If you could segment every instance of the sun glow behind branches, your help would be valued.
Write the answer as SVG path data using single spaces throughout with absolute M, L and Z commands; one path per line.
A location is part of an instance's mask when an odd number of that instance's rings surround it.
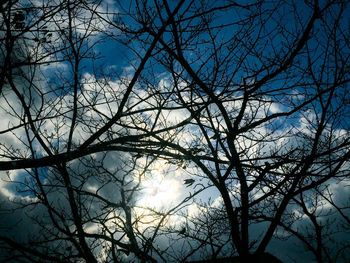
M 139 206 L 159 209 L 164 208 L 170 208 L 178 203 L 183 193 L 182 177 L 180 171 L 171 167 L 162 161 L 158 161 L 154 166 L 151 171 L 141 183 L 141 196 L 137 203 Z

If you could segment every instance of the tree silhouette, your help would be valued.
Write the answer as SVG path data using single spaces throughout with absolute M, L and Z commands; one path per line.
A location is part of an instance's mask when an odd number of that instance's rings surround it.
M 123 1 L 56 1 L 6 1 L 1 4 L 1 56 L 1 122 L 0 167 L 3 180 L 1 193 L 13 202 L 4 201 L 4 210 L 24 213 L 23 218 L 40 234 L 21 238 L 9 232 L 21 224 L 2 223 L 5 233 L 0 235 L 0 246 L 6 253 L 7 260 L 27 261 L 70 262 L 81 260 L 88 262 L 148 261 L 182 261 L 236 257 L 243 263 L 254 257 L 262 259 L 272 240 L 293 237 L 310 251 L 318 262 L 344 260 L 349 246 L 339 235 L 349 230 L 348 206 L 336 192 L 348 186 L 349 158 L 349 40 L 350 34 L 346 19 L 349 10 L 346 1 L 240 1 Z M 164 207 L 142 203 L 146 181 L 161 173 L 164 178 L 174 177 L 183 188 L 178 199 Z

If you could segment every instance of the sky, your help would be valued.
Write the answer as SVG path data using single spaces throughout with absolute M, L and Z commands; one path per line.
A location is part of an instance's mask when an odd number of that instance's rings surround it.
M 158 223 L 165 227 L 153 245 L 163 248 L 171 244 L 174 251 L 167 253 L 169 257 L 179 255 L 197 242 L 193 240 L 186 243 L 178 233 L 184 226 L 200 232 L 195 216 L 207 216 L 221 209 L 223 202 L 219 193 L 201 170 L 192 163 L 122 151 L 111 151 L 107 153 L 97 153 L 69 162 L 69 171 L 73 185 L 86 194 L 80 196 L 90 220 L 85 230 L 90 233 L 100 232 L 100 222 L 94 218 L 104 218 L 103 223 L 121 240 L 125 240 L 118 227 L 125 219 L 121 203 L 134 207 L 135 225 L 144 236 L 153 234 Z M 81 50 L 85 57 L 79 62 L 78 113 L 73 139 L 73 147 L 80 145 L 114 116 L 140 62 L 140 58 L 146 51 L 149 38 L 132 38 L 126 43 L 123 34 L 105 21 L 125 11 L 109 0 L 105 0 L 96 10 L 102 16 L 91 23 L 95 31 L 85 27 L 92 15 L 86 9 L 74 15 L 77 30 L 72 33 L 79 37 L 90 36 L 82 43 Z M 215 87 L 216 94 L 228 94 L 224 106 L 232 112 L 238 112 L 242 105 L 240 88 L 242 84 L 254 85 L 259 79 L 250 76 L 272 57 L 283 60 L 275 54 L 287 54 L 286 50 L 292 43 L 295 31 L 299 31 L 308 19 L 312 10 L 305 5 L 297 8 L 296 16 L 289 12 L 293 7 L 287 5 L 276 10 L 276 16 L 269 17 L 268 11 L 253 22 L 247 22 L 247 30 L 238 31 L 242 23 L 234 24 L 247 14 L 239 8 L 220 13 L 213 26 L 233 22 L 232 26 L 219 30 L 216 36 L 217 43 L 227 43 L 218 49 L 218 59 L 226 62 L 218 66 L 208 50 L 213 47 L 206 43 L 212 36 L 206 33 L 199 35 L 200 44 L 192 42 L 197 36 L 189 31 L 182 34 L 184 45 L 190 45 L 184 54 L 203 78 L 210 80 L 212 67 L 220 67 L 215 80 L 218 85 L 229 81 L 229 74 L 237 68 L 229 90 Z M 70 132 L 74 95 L 72 91 L 74 61 L 71 50 L 59 52 L 51 52 L 57 49 L 70 47 L 65 37 L 69 34 L 66 8 L 54 16 L 56 20 L 38 26 L 52 33 L 49 40 L 39 42 L 32 39 L 49 33 L 40 30 L 26 33 L 25 37 L 31 40 L 19 40 L 16 47 L 17 56 L 21 58 L 28 53 L 42 56 L 43 65 L 34 71 L 32 67 L 24 66 L 21 73 L 14 72 L 16 85 L 30 106 L 33 116 L 48 118 L 37 122 L 39 133 L 52 150 L 59 153 L 66 151 L 66 142 Z M 48 200 L 62 215 L 69 214 L 67 198 L 62 179 L 56 169 L 46 167 L 39 169 L 0 171 L 0 233 L 21 242 L 36 237 L 40 240 L 51 234 L 49 215 L 43 206 L 34 204 L 41 198 L 35 176 L 39 176 L 44 185 Z M 179 124 L 191 116 L 189 110 L 173 109 L 177 105 L 169 94 L 174 86 L 173 78 L 166 66 L 167 57 L 162 55 L 161 49 L 158 45 L 154 57 L 146 66 L 143 74 L 134 87 L 127 104 L 127 114 L 107 133 L 99 137 L 102 143 L 116 136 L 135 135 L 151 127 L 156 129 Z M 281 118 L 260 126 L 237 139 L 238 148 L 242 150 L 244 157 L 260 156 L 265 161 L 271 162 L 268 151 L 285 153 L 292 148 L 299 149 L 299 144 L 305 147 L 305 138 L 312 134 L 322 103 L 315 104 L 310 109 L 295 114 L 288 118 Z M 261 97 L 267 102 L 251 101 L 245 118 L 249 121 L 287 110 L 315 91 L 307 86 L 310 78 L 303 76 L 303 68 L 307 63 L 307 54 L 302 53 L 295 61 L 299 66 L 262 88 Z M 18 98 L 5 84 L 0 99 L 1 160 L 9 160 L 8 151 L 25 157 L 32 156 L 40 157 L 47 154 L 34 138 L 35 134 L 31 128 L 27 133 L 23 126 L 4 133 L 7 128 L 21 124 L 24 110 Z M 277 234 L 281 239 L 273 239 L 266 250 L 286 262 L 312 262 L 313 257 L 298 240 L 280 230 Z M 196 125 L 189 125 L 181 129 L 176 129 L 177 134 L 165 133 L 164 137 L 182 146 L 200 150 L 207 145 Z M 310 42 L 311 54 L 317 58 L 311 66 L 316 71 L 325 63 L 331 63 L 331 58 L 321 53 L 327 40 L 327 30 L 320 26 Z M 339 115 L 340 119 L 329 119 L 335 124 L 329 128 L 332 143 L 339 143 L 349 138 L 348 104 Z M 346 206 L 349 200 L 348 181 L 330 180 L 327 185 L 336 203 Z M 334 233 L 345 223 L 338 214 L 333 214 L 331 206 L 325 202 L 320 210 L 316 212 L 322 222 L 336 222 L 326 230 Z M 179 74 L 177 85 L 184 90 L 182 94 L 184 100 L 200 102 L 202 98 L 200 91 L 192 97 L 188 90 L 190 79 L 188 74 L 175 63 L 175 72 Z M 292 204 L 287 211 L 295 214 L 298 219 L 293 226 L 300 232 L 310 230 L 309 220 L 296 205 Z M 217 108 L 210 105 L 209 110 L 212 118 L 203 119 L 203 124 L 216 126 L 223 135 L 226 129 L 221 116 L 215 116 Z M 349 239 L 346 226 L 328 240 L 330 250 Z M 267 228 L 263 223 L 252 225 L 250 232 L 252 239 L 257 238 Z M 251 54 L 243 59 L 244 53 L 254 48 L 254 39 L 260 35 L 265 36 L 264 41 L 256 48 L 259 54 Z M 349 51 L 341 31 L 338 47 L 343 47 L 343 56 L 338 60 L 347 62 Z M 118 209 L 108 209 L 103 206 L 104 201 L 93 199 L 94 192 L 110 202 Z M 335 111 L 340 100 L 348 96 L 346 85 L 339 88 L 338 96 L 343 96 L 332 105 Z M 94 251 L 99 254 L 102 263 L 108 251 L 101 244 L 97 244 Z M 234 194 L 239 185 L 233 178 L 230 184 L 233 203 L 238 202 Z M 209 249 L 203 248 L 190 259 L 198 259 L 210 254 Z M 333 76 L 330 67 L 325 69 L 321 79 L 327 81 Z M 252 138 L 274 139 L 275 141 L 257 144 Z M 219 244 L 227 238 L 227 233 L 217 234 Z M 170 214 L 163 223 L 162 218 L 155 210 Z M 308 200 L 311 211 L 313 201 L 324 202 L 312 197 Z M 210 170 L 216 169 L 210 160 L 205 163 Z M 194 179 L 193 185 L 185 185 L 185 179 Z M 133 255 L 123 255 L 124 259 L 133 261 Z M 165 32 L 164 40 L 170 39 L 170 32 Z M 160 114 L 156 109 L 160 104 L 164 109 Z M 252 198 L 263 194 L 260 188 Z M 229 245 L 224 245 L 223 253 L 230 250 Z M 342 170 L 347 171 L 350 166 L 347 162 Z M 200 21 L 192 20 L 193 25 L 201 25 Z M 240 58 L 244 60 L 241 66 L 236 66 Z M 173 231 L 173 235 L 165 235 L 166 230 Z M 1 43 L 2 61 L 5 48 Z M 136 26 L 129 17 L 124 20 Z M 294 92 L 287 96 L 283 89 Z M 28 75 L 32 80 L 28 88 Z M 226 160 L 222 150 L 220 158 Z M 343 209 L 347 216 L 350 210 Z M 338 155 L 347 151 L 343 148 Z M 331 12 L 327 19 L 333 19 Z M 268 4 L 264 8 L 274 8 Z M 27 148 L 31 141 L 32 149 Z M 275 20 L 282 17 L 285 21 Z M 284 78 L 291 82 L 284 83 Z M 346 21 L 340 24 L 345 27 Z

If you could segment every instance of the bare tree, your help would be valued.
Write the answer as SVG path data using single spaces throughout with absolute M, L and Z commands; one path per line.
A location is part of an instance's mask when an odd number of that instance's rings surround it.
M 232 240 L 235 248 L 244 261 L 250 253 L 260 254 L 264 252 L 294 197 L 315 188 L 334 178 L 345 182 L 349 152 L 348 126 L 344 120 L 348 99 L 346 94 L 348 79 L 348 33 L 341 22 L 347 9 L 344 3 L 322 2 L 306 3 L 303 10 L 295 4 L 287 5 L 279 3 L 272 5 L 264 3 L 241 5 L 235 2 L 220 6 L 208 4 L 198 6 L 194 4 L 188 8 L 187 14 L 171 21 L 169 33 L 160 39 L 159 62 L 169 71 L 169 80 L 177 95 L 176 103 L 187 109 L 187 115 L 191 120 L 184 133 L 190 134 L 192 139 L 167 141 L 156 136 L 150 145 L 166 145 L 168 150 L 177 152 L 177 159 L 190 160 L 199 170 L 198 174 L 204 174 L 219 191 L 230 223 Z M 165 0 L 150 12 L 145 6 L 139 20 L 145 30 L 155 37 L 156 19 L 171 11 Z M 251 240 L 249 231 L 250 225 L 268 217 L 272 218 L 262 235 L 256 240 Z
M 169 261 L 236 256 L 243 262 L 263 255 L 271 241 L 282 230 L 298 238 L 314 254 L 319 263 L 334 258 L 327 247 L 324 218 L 336 214 L 348 223 L 347 209 L 336 204 L 332 198 L 332 185 L 348 186 L 349 152 L 349 31 L 345 19 L 349 10 L 345 1 L 280 1 L 276 2 L 194 1 L 131 1 L 127 3 L 119 1 L 109 6 L 103 1 L 65 1 L 7 1 L 1 4 L 1 118 L 5 120 L 1 126 L 0 171 L 7 171 L 6 179 L 17 186 L 22 195 L 15 198 L 18 208 L 37 211 L 28 215 L 40 230 L 41 235 L 21 242 L 6 235 L 0 235 L 1 248 L 17 252 L 11 257 L 22 261 L 39 260 L 66 262 L 82 259 L 88 262 L 116 262 L 130 259 L 130 252 L 141 261 Z M 180 201 L 163 209 L 140 205 L 144 180 L 155 172 L 155 162 L 182 172 L 186 189 Z M 98 54 L 99 47 L 123 49 L 121 56 L 113 58 L 118 67 L 101 67 L 109 59 Z M 317 239 L 315 244 L 307 237 L 309 229 L 295 228 L 297 218 L 305 224 L 304 216 L 308 218 Z M 331 211 L 324 214 L 320 211 L 325 203 L 332 205 Z M 189 208 L 193 204 L 200 212 L 190 216 Z M 259 234 L 252 233 L 258 227 Z

